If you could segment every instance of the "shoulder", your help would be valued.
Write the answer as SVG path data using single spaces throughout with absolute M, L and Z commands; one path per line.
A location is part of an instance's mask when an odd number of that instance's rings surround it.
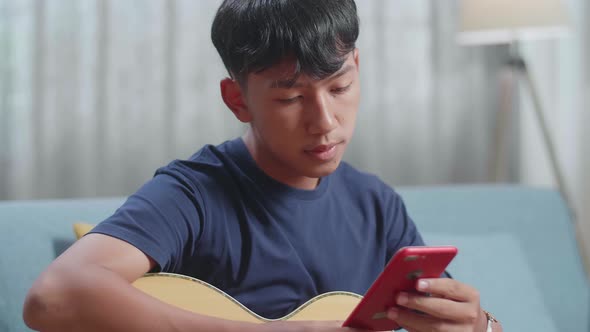
M 155 177 L 162 175 L 170 176 L 183 185 L 192 188 L 204 186 L 208 188 L 212 185 L 221 183 L 224 178 L 236 168 L 235 162 L 230 156 L 230 152 L 232 141 L 228 141 L 216 146 L 212 145 L 205 145 L 188 159 L 177 159 L 171 162 L 167 165 L 158 169 L 155 173 Z

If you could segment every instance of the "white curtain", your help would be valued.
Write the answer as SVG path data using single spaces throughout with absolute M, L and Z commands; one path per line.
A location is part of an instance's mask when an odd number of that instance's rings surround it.
M 0 0 L 0 199 L 23 199 L 127 195 L 151 177 L 156 168 L 175 158 L 186 158 L 206 143 L 217 144 L 240 134 L 244 129 L 220 101 L 218 83 L 226 73 L 210 40 L 210 25 L 219 1 L 111 0 Z M 482 182 L 487 180 L 493 121 L 497 107 L 496 75 L 506 48 L 463 48 L 456 45 L 454 36 L 458 9 L 457 1 L 423 0 L 358 0 L 361 23 L 360 47 L 363 96 L 356 134 L 345 158 L 358 167 L 377 174 L 393 185 L 432 184 L 458 182 Z
M 2 198 L 34 198 L 118 195 L 128 194 L 151 176 L 156 168 L 175 158 L 186 158 L 204 143 L 218 143 L 241 133 L 239 125 L 221 105 L 217 83 L 225 72 L 209 40 L 209 28 L 217 1 L 111 1 L 105 0 L 61 1 L 2 0 L 2 39 L 5 43 L 4 76 L 1 93 L 4 103 L 1 129 L 4 134 L 0 145 L 4 151 L 1 178 Z
M 588 171 L 590 166 L 590 41 L 587 36 L 590 31 L 590 3 L 585 0 L 563 0 L 568 10 L 571 29 L 568 38 L 549 41 L 532 41 L 523 43 L 522 49 L 539 90 L 551 135 L 555 142 L 558 161 L 563 170 L 567 188 L 580 230 L 587 262 L 590 267 L 590 175 Z M 556 182 L 532 107 L 530 96 L 522 91 L 520 98 L 520 138 L 521 142 L 520 169 L 520 177 L 523 183 L 536 186 L 556 186 Z
M 359 44 L 362 59 L 363 99 L 356 137 L 349 151 L 349 160 L 358 166 L 376 173 L 392 184 L 416 185 L 458 182 L 479 182 L 487 180 L 490 154 L 489 143 L 492 137 L 493 121 L 497 104 L 497 93 L 494 78 L 506 49 L 501 47 L 486 50 L 456 46 L 455 37 L 458 6 L 456 1 L 382 1 L 357 1 L 361 15 L 361 36 Z

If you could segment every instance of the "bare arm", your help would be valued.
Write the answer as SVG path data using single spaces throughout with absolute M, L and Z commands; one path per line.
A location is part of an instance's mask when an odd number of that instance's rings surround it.
M 277 322 L 261 324 L 246 323 L 219 319 L 186 311 L 160 301 L 133 287 L 131 283 L 153 268 L 156 263 L 138 249 L 124 241 L 104 235 L 91 234 L 82 238 L 53 262 L 35 282 L 26 297 L 23 313 L 24 322 L 32 329 L 44 332 L 59 332 L 82 331 L 87 332 L 102 331 L 156 331 L 160 332 L 175 331 L 213 331 L 222 332 L 227 331 L 252 332 L 257 331 L 268 332 L 272 331 L 291 332 L 352 332 L 360 330 L 341 328 L 341 322 Z
M 236 330 L 245 331 L 255 330 L 258 326 L 254 324 L 234 322 L 196 314 L 166 304 L 134 288 L 131 283 L 152 268 L 155 264 L 149 257 L 133 246 L 125 242 L 108 236 L 97 234 L 91 234 L 78 241 L 47 268 L 36 281 L 29 292 L 25 301 L 23 316 L 27 325 L 33 329 L 44 332 L 91 331 L 226 331 Z

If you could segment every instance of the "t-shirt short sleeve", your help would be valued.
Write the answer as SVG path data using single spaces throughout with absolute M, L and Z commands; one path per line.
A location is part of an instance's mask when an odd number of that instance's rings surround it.
M 163 168 L 158 171 L 154 177 L 128 198 L 124 204 L 111 216 L 96 226 L 90 233 L 96 233 L 108 235 L 130 243 L 151 258 L 157 263 L 156 271 L 173 271 L 179 269 L 182 264 L 184 256 L 193 254 L 204 227 L 204 216 L 202 196 L 199 190 L 180 173 L 170 168 Z
M 387 257 L 390 258 L 401 248 L 407 246 L 423 246 L 424 242 L 415 224 L 408 214 L 407 210 L 402 198 L 393 189 L 389 188 L 385 191 L 386 216 L 388 224 L 387 238 L 388 240 Z
M 388 214 L 391 221 L 387 237 L 388 237 L 388 243 L 387 256 L 389 260 L 400 248 L 407 246 L 422 246 L 426 245 L 414 222 L 408 214 L 405 204 L 401 196 L 391 189 L 389 192 Z M 444 271 L 441 277 L 452 278 L 452 276 L 448 271 Z

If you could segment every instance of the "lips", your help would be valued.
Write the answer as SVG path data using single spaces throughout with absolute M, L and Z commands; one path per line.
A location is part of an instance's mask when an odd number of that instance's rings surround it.
M 309 151 L 315 153 L 319 153 L 327 151 L 333 148 L 336 144 L 330 144 L 328 145 L 320 145 L 313 148 L 313 149 L 307 151 Z
M 337 155 L 336 150 L 336 146 L 341 143 L 333 143 L 329 144 L 325 144 L 317 145 L 305 150 L 306 154 L 314 159 L 314 160 L 322 162 L 326 162 L 334 159 Z

